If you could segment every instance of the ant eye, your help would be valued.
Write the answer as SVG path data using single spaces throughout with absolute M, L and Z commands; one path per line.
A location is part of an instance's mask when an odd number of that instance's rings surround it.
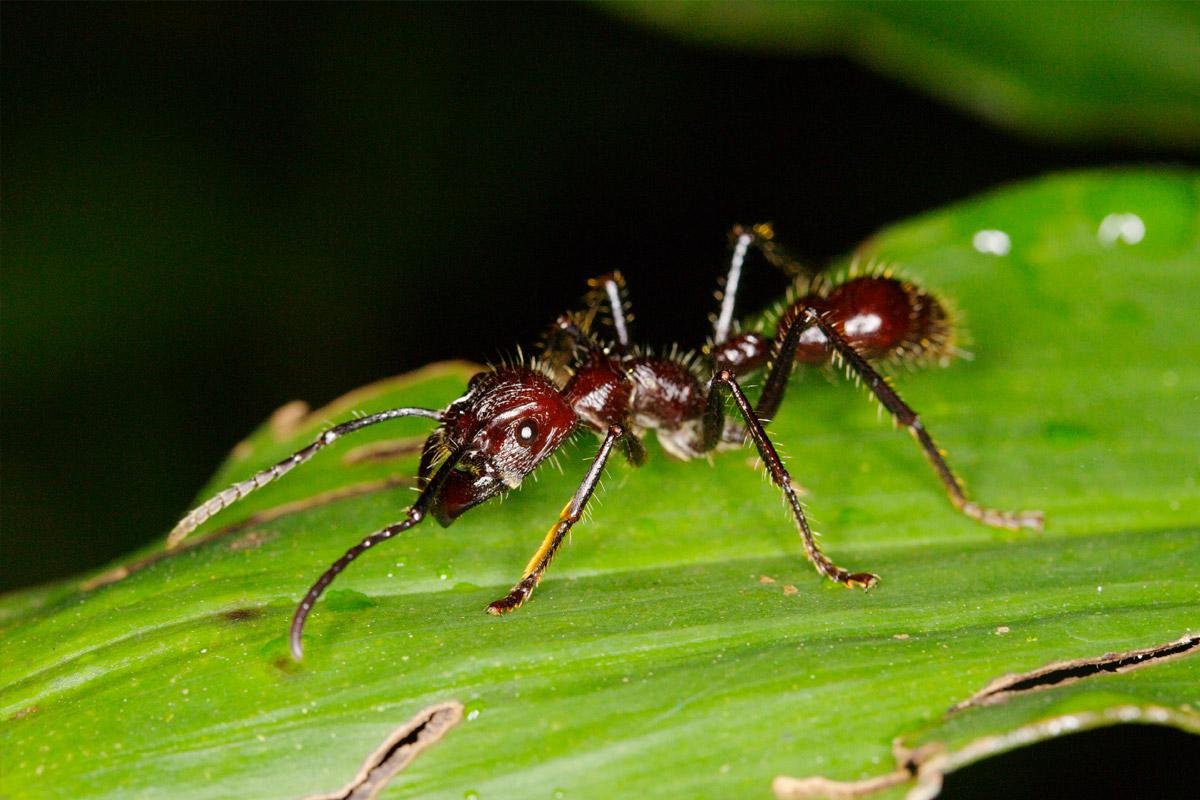
M 536 422 L 531 419 L 520 422 L 517 428 L 517 438 L 519 442 L 526 445 L 530 444 L 537 438 L 538 430 Z

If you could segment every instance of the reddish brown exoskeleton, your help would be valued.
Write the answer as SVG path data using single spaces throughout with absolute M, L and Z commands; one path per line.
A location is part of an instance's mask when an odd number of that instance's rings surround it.
M 340 572 L 364 551 L 417 525 L 429 514 L 445 527 L 473 507 L 515 488 L 576 431 L 585 428 L 601 436 L 601 445 L 584 478 L 510 592 L 487 607 L 489 613 L 500 614 L 519 608 L 531 595 L 568 532 L 580 518 L 615 446 L 635 467 L 646 460 L 641 438 L 652 429 L 666 452 L 685 461 L 722 447 L 740 447 L 749 437 L 790 508 L 806 554 L 819 573 L 848 587 L 871 588 L 878 578 L 867 572 L 852 573 L 835 564 L 818 547 L 787 471 L 764 428 L 780 407 L 794 363 L 843 363 L 915 438 L 942 482 L 953 505 L 972 519 L 997 527 L 1041 529 L 1041 512 L 1014 513 L 983 508 L 969 499 L 916 414 L 872 365 L 871 361 L 946 362 L 954 355 L 954 324 L 943 303 L 926 290 L 883 271 L 833 282 L 802 270 L 779 246 L 769 225 L 732 230 L 732 254 L 712 338 L 701 360 L 676 352 L 659 356 L 631 346 L 623 281 L 618 272 L 593 280 L 582 312 L 561 315 L 554 325 L 540 359 L 531 365 L 494 367 L 472 377 L 465 394 L 444 409 L 397 408 L 336 425 L 299 452 L 214 496 L 184 517 L 167 539 L 171 548 L 220 509 L 283 475 L 341 437 L 377 423 L 405 416 L 424 416 L 439 423 L 424 445 L 417 473 L 419 495 L 401 521 L 367 537 L 331 565 L 310 588 L 295 611 L 290 631 L 291 653 L 299 660 L 303 625 L 316 600 Z M 735 300 L 745 258 L 753 246 L 771 263 L 796 276 L 794 296 L 777 309 L 771 331 L 741 332 L 734 321 Z M 765 368 L 764 389 L 754 404 L 745 395 L 738 379 Z M 600 311 L 608 311 L 611 339 L 595 331 Z M 731 397 L 741 420 L 725 421 L 725 395 Z

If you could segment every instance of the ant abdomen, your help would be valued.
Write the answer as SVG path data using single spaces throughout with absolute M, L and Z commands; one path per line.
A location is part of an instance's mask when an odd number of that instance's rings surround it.
M 816 308 L 844 336 L 859 354 L 871 361 L 882 360 L 927 362 L 940 360 L 951 354 L 954 330 L 951 317 L 941 300 L 915 284 L 885 274 L 853 278 L 826 291 L 807 295 L 789 306 L 780 317 L 776 334 L 779 338 L 807 307 Z M 822 364 L 830 358 L 830 347 L 825 336 L 816 325 L 810 325 L 800 335 L 796 355 L 797 363 Z

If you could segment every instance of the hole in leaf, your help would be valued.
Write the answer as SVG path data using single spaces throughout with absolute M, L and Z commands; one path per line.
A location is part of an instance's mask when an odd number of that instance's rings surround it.
M 378 797 L 389 781 L 423 751 L 440 740 L 445 734 L 463 719 L 463 705 L 456 701 L 448 701 L 424 709 L 394 732 L 374 751 L 364 761 L 354 779 L 339 791 L 309 796 L 306 800 L 373 800 Z
M 957 704 L 950 709 L 951 713 L 979 705 L 991 705 L 1003 702 L 1013 695 L 1073 682 L 1095 675 L 1130 671 L 1169 659 L 1183 656 L 1200 649 L 1200 636 L 1189 635 L 1175 641 L 1154 647 L 1120 653 L 1109 653 L 1099 657 L 1056 662 L 1030 672 L 1003 676 L 993 681 L 970 698 Z

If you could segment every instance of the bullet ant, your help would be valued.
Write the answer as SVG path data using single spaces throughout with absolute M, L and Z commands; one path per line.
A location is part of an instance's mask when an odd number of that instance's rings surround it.
M 578 429 L 590 429 L 602 442 L 584 478 L 509 593 L 486 607 L 493 616 L 513 611 L 527 601 L 593 493 L 615 446 L 634 467 L 646 461 L 642 436 L 653 430 L 666 453 L 685 460 L 752 440 L 764 465 L 790 507 L 805 553 L 819 573 L 847 587 L 869 589 L 879 580 L 875 574 L 843 570 L 821 551 L 810 528 L 790 476 L 764 428 L 779 410 L 794 364 L 843 364 L 915 439 L 941 481 L 952 505 L 971 519 L 993 527 L 1042 529 L 1042 513 L 994 511 L 970 500 L 914 410 L 904 402 L 871 362 L 947 363 L 954 354 L 955 324 L 943 303 L 925 289 L 883 271 L 831 281 L 802 268 L 776 242 L 769 224 L 731 230 L 732 253 L 712 337 L 700 360 L 676 352 L 661 357 L 631 346 L 624 283 L 618 272 L 592 280 L 583 311 L 564 314 L 554 324 L 539 358 L 529 364 L 493 367 L 471 377 L 466 393 L 443 409 L 395 408 L 336 425 L 290 457 L 224 490 L 186 515 L 167 538 L 172 548 L 217 511 L 282 476 L 343 436 L 391 419 L 418 415 L 439 422 L 422 449 L 417 474 L 419 494 L 403 520 L 365 538 L 329 566 L 303 597 L 290 624 L 290 644 L 294 659 L 302 658 L 302 628 L 316 600 L 341 571 L 365 551 L 419 524 L 430 514 L 445 527 L 471 508 L 515 488 Z M 740 331 L 733 314 L 744 261 L 751 248 L 797 280 L 793 294 L 774 313 L 773 333 Z M 739 379 L 765 368 L 766 378 L 756 404 L 744 394 Z M 725 420 L 725 395 L 731 397 L 741 420 Z M 602 337 L 594 328 L 600 314 L 610 333 Z

